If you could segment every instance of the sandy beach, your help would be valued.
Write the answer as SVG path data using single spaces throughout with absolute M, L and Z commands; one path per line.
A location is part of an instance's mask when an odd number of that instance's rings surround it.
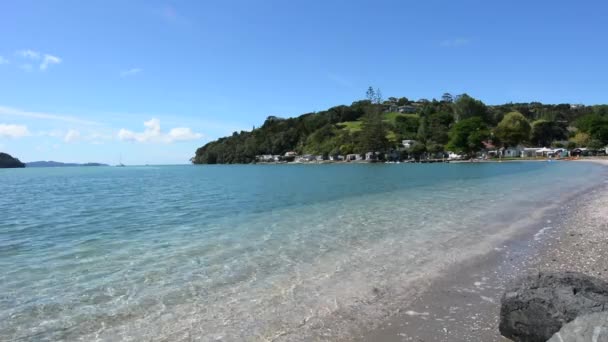
M 507 284 L 515 278 L 526 273 L 545 271 L 576 271 L 595 276 L 608 281 L 608 190 L 608 181 L 604 178 L 595 180 L 597 185 L 596 189 L 575 196 L 565 201 L 563 206 L 544 214 L 537 224 L 522 232 L 492 252 L 451 268 L 447 273 L 432 281 L 428 288 L 409 305 L 375 329 L 359 336 L 359 341 L 425 341 L 510 341 L 499 334 L 498 325 L 501 297 Z M 586 159 L 576 162 L 593 162 L 608 166 L 608 159 Z

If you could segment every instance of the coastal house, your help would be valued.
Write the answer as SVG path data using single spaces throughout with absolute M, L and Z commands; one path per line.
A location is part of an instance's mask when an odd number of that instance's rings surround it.
M 291 151 L 287 152 L 286 152 L 284 156 L 287 157 L 295 157 L 297 156 L 297 152 Z
M 417 142 L 414 140 L 402 140 L 402 145 L 407 149 L 408 149 L 414 146 Z
M 363 157 L 359 154 L 347 154 L 345 160 L 349 162 L 352 161 L 358 161 L 363 160 Z
M 403 105 L 405 106 L 401 106 L 397 107 L 397 112 L 402 113 L 415 113 L 416 111 L 416 107 L 411 105 Z
M 388 105 L 385 105 L 385 112 L 397 112 L 399 107 L 395 104 L 392 103 Z
M 490 141 L 482 141 L 482 143 L 484 147 L 482 151 L 482 155 L 484 158 L 497 156 L 499 154 L 499 150 L 497 150 L 495 145 Z
M 521 157 L 529 157 L 527 158 L 533 157 L 537 157 L 538 155 L 538 151 L 544 148 L 534 147 L 535 148 L 527 147 L 529 148 L 524 148 L 522 152 L 521 153 Z
M 515 146 L 511 146 L 504 148 L 501 149 L 501 156 L 507 158 L 517 158 L 522 157 L 522 152 L 524 151 L 524 147 L 522 145 L 519 145 Z
M 380 154 L 379 152 L 367 152 L 365 155 L 365 160 L 372 161 L 373 161 L 377 160 Z
M 586 148 L 576 148 L 570 151 L 570 156 L 575 157 L 582 156 L 588 154 L 588 149 Z
M 259 155 L 255 157 L 258 162 L 276 162 L 280 160 L 280 156 L 278 155 Z
M 448 156 L 448 160 L 460 160 L 464 157 L 463 156 L 450 151 L 447 152 Z
M 340 155 L 331 155 L 333 156 L 329 156 L 329 160 L 334 161 L 342 161 L 346 158 L 344 156 Z

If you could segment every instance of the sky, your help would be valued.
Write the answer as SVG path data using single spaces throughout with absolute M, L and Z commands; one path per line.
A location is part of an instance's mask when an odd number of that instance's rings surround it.
M 607 103 L 608 86 L 607 1 L 464 1 L 312 0 L 136 1 L 2 0 L 0 6 L 0 149 L 24 161 L 44 160 L 138 164 L 186 164 L 199 146 L 217 138 L 261 125 L 267 116 L 295 116 L 362 99 L 368 86 L 380 88 L 384 97 L 440 98 L 442 93 L 468 94 L 489 104 L 535 101 L 546 103 Z

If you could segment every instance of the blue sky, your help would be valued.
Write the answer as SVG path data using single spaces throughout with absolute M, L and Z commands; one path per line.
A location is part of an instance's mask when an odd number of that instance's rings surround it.
M 1 1 L 0 7 L 0 149 L 25 161 L 46 160 L 117 163 L 121 155 L 126 164 L 186 163 L 197 148 L 209 140 L 260 124 L 268 115 L 293 116 L 361 99 L 369 85 L 381 88 L 384 96 L 406 96 L 411 99 L 440 97 L 443 92 L 467 93 L 490 104 L 524 101 L 597 104 L 607 102 L 608 56 L 606 16 L 608 5 L 601 1 L 300 1 L 109 1 L 41 1 Z

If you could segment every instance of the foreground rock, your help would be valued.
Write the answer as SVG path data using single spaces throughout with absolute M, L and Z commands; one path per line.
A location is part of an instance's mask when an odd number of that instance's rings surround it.
M 608 310 L 608 283 L 598 279 L 576 272 L 558 272 L 556 273 L 540 273 L 519 279 L 506 292 L 501 299 L 500 323 L 499 328 L 502 335 L 517 342 L 544 342 L 548 340 L 564 325 L 581 315 Z
M 554 335 L 548 342 L 593 342 L 608 341 L 608 312 L 602 312 L 600 313 L 595 313 L 578 317 L 573 321 L 562 327 L 559 332 Z

